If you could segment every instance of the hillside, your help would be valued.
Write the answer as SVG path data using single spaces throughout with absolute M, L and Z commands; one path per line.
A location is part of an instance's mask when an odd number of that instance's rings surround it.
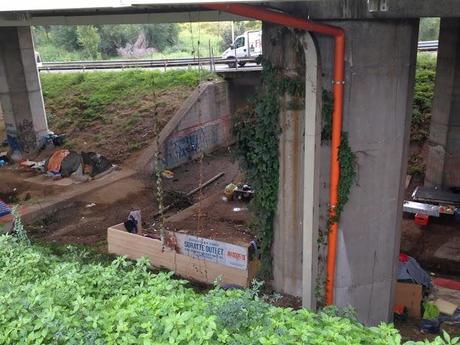
M 133 70 L 133 71 L 53 74 L 41 74 L 42 85 L 49 126 L 56 134 L 66 134 L 66 146 L 77 151 L 96 151 L 119 163 L 124 161 L 133 153 L 141 149 L 153 141 L 155 120 L 161 130 L 193 90 L 200 82 L 215 77 L 209 73 L 192 70 L 172 70 L 165 72 Z

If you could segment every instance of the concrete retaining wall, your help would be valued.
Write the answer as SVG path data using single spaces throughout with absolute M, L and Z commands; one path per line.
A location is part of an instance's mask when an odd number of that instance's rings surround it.
M 203 83 L 194 91 L 179 110 L 163 129 L 159 135 L 160 157 L 164 167 L 170 169 L 179 166 L 184 163 L 199 157 L 203 153 L 209 153 L 219 147 L 226 146 L 231 142 L 230 133 L 230 112 L 229 89 L 226 81 Z M 144 151 L 138 161 L 137 168 L 146 172 L 151 172 L 154 167 L 153 159 L 156 149 L 156 142 Z

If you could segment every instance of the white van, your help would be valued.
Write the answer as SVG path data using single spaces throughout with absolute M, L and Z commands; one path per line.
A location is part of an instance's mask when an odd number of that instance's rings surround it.
M 262 55 L 262 31 L 258 30 L 259 31 L 248 31 L 237 37 L 231 46 L 223 53 L 222 58 L 223 59 L 229 60 L 228 66 L 232 68 L 236 67 L 237 60 L 243 58 L 256 58 Z M 247 63 L 244 61 L 238 62 L 238 65 L 242 67 Z

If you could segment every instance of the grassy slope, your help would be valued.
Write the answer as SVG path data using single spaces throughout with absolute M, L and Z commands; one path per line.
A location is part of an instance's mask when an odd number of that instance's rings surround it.
M 42 74 L 41 78 L 45 102 L 50 128 L 57 133 L 65 133 L 68 139 L 67 143 L 69 147 L 78 150 L 97 151 L 118 162 L 125 160 L 131 153 L 140 149 L 152 141 L 154 123 L 157 119 L 159 126 L 163 127 L 195 87 L 202 81 L 212 77 L 207 71 L 200 74 L 197 70 L 171 70 L 166 72 L 133 70 L 133 71 L 50 74 Z

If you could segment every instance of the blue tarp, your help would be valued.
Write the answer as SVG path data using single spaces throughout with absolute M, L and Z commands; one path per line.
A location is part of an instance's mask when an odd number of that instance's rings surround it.
M 11 213 L 11 209 L 9 208 L 7 204 L 0 200 L 0 217 L 2 217 Z

